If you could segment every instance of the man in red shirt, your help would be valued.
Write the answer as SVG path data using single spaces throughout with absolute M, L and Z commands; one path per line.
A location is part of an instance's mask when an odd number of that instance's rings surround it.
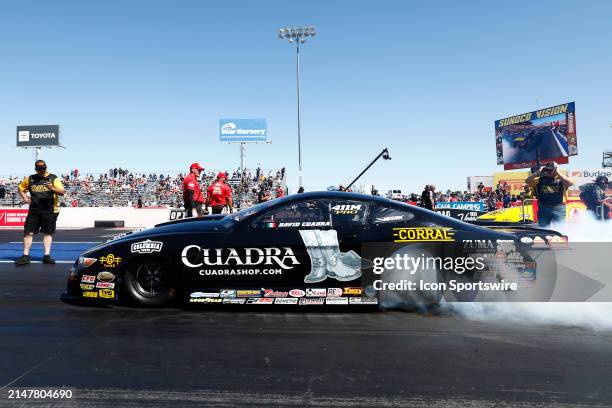
M 282 187 L 278 186 L 276 190 L 276 198 L 281 198 L 285 196 L 285 193 Z
M 216 181 L 208 187 L 207 194 L 207 207 L 212 206 L 212 214 L 221 214 L 226 205 L 231 213 L 233 205 L 231 194 L 231 188 L 225 182 L 226 176 L 224 172 L 219 172 Z
M 197 162 L 190 165 L 190 174 L 185 177 L 183 181 L 183 193 L 184 205 L 186 213 L 185 217 L 193 217 L 193 210 L 195 208 L 198 216 L 203 216 L 202 206 L 205 201 L 200 186 L 198 179 L 203 168 Z

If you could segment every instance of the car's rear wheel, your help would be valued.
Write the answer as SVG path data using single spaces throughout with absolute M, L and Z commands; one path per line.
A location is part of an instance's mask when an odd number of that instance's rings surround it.
M 125 280 L 125 289 L 130 299 L 135 303 L 142 306 L 153 307 L 160 307 L 168 305 L 176 298 L 177 288 L 177 279 L 171 268 L 171 264 L 165 260 L 160 258 L 143 258 L 132 263 L 126 271 Z

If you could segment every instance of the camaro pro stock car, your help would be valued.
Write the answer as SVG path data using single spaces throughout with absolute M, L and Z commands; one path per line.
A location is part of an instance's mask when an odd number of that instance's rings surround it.
M 380 197 L 341 192 L 326 191 L 293 195 L 258 205 L 233 214 L 186 219 L 162 223 L 152 228 L 120 235 L 83 253 L 70 269 L 66 291 L 61 298 L 68 302 L 121 303 L 158 307 L 176 303 L 232 305 L 266 304 L 289 305 L 375 305 L 391 307 L 417 302 L 435 303 L 442 299 L 473 300 L 484 290 L 473 289 L 458 291 L 445 284 L 452 282 L 500 282 L 527 283 L 532 297 L 534 284 L 542 276 L 554 276 L 554 257 L 540 255 L 553 253 L 554 244 L 565 243 L 565 238 L 556 232 L 525 226 L 484 227 L 467 223 L 421 208 Z M 537 290 L 537 296 L 545 296 L 548 287 L 546 283 Z M 501 291 L 504 296 L 517 296 L 506 291 Z

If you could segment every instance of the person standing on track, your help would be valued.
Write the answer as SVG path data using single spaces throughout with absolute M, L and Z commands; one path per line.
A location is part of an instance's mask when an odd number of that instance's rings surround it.
M 208 187 L 207 194 L 207 199 L 206 206 L 212 206 L 212 214 L 221 214 L 224 208 L 228 207 L 230 214 L 233 210 L 233 205 L 231 188 L 225 183 L 226 175 L 224 172 L 219 172 L 216 181 Z
M 39 232 L 44 233 L 43 237 L 44 255 L 41 261 L 46 264 L 55 264 L 55 260 L 50 255 L 53 234 L 55 233 L 56 227 L 56 223 L 59 212 L 58 197 L 65 194 L 64 186 L 60 180 L 56 175 L 48 173 L 45 161 L 41 160 L 36 160 L 35 165 L 36 173 L 25 178 L 18 186 L 18 191 L 23 201 L 29 204 L 28 214 L 25 221 L 24 228 L 24 240 L 23 255 L 14 262 L 18 266 L 29 264 L 31 261 L 29 254 L 33 240 L 33 236 Z M 28 192 L 29 196 L 25 193 Z
M 203 216 L 202 206 L 205 201 L 201 189 L 199 182 L 199 177 L 204 168 L 202 167 L 197 162 L 190 165 L 190 174 L 185 177 L 183 181 L 183 195 L 185 211 L 185 217 L 192 217 L 194 208 L 196 211 L 198 216 Z

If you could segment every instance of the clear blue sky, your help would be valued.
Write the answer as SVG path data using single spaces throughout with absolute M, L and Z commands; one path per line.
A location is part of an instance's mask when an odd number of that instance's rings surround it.
M 612 147 L 612 2 L 516 1 L 511 2 L 321 1 L 297 2 L 249 1 L 2 1 L 0 15 L 0 175 L 31 172 L 33 152 L 14 148 L 16 124 L 61 124 L 64 150 L 42 152 L 52 171 L 61 173 L 75 167 L 84 172 L 99 172 L 118 165 L 135 170 L 184 170 L 194 160 L 213 170 L 239 167 L 239 146 L 218 143 L 218 119 L 232 117 L 267 118 L 271 145 L 248 146 L 247 165 L 278 168 L 286 165 L 291 187 L 297 184 L 297 155 L 294 48 L 277 37 L 277 30 L 283 26 L 316 25 L 318 34 L 302 52 L 302 102 L 304 178 L 306 187 L 322 187 L 349 181 L 382 147 L 389 147 L 393 161 L 379 162 L 363 181 L 384 190 L 393 187 L 415 192 L 428 182 L 443 187 L 465 188 L 466 175 L 488 175 L 501 168 L 495 164 L 494 120 L 566 102 L 576 101 L 579 156 L 571 159 L 571 168 L 599 168 L 603 149 Z

